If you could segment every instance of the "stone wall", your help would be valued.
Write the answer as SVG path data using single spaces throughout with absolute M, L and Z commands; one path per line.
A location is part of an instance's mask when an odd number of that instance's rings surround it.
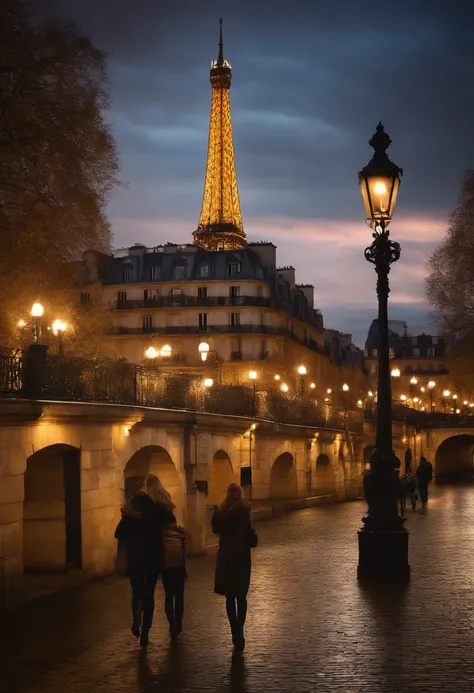
M 221 500 L 229 483 L 240 480 L 240 468 L 250 464 L 248 430 L 252 422 L 236 418 L 183 412 L 78 403 L 37 403 L 11 400 L 0 405 L 0 607 L 5 608 L 21 601 L 23 570 L 55 570 L 79 567 L 87 574 L 108 574 L 114 569 L 116 543 L 113 537 L 125 496 L 126 485 L 139 484 L 147 471 L 156 473 L 170 492 L 177 507 L 176 514 L 189 531 L 192 553 L 204 552 L 209 528 L 209 507 Z M 263 501 L 270 498 L 303 498 L 313 495 L 332 495 L 341 500 L 358 495 L 362 470 L 361 447 L 352 437 L 335 432 L 257 422 L 252 447 L 253 499 Z M 208 483 L 208 495 L 197 489 L 203 480 Z M 74 458 L 78 463 L 76 483 L 73 471 Z

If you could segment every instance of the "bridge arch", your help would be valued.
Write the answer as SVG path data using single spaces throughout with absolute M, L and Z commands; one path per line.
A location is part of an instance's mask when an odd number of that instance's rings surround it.
M 238 481 L 234 472 L 230 458 L 227 452 L 222 449 L 215 452 L 211 463 L 209 475 L 209 487 L 208 492 L 207 505 L 211 506 L 220 503 L 224 497 L 228 486 L 232 483 Z
M 334 466 L 331 462 L 330 457 L 325 453 L 320 453 L 316 459 L 315 470 L 315 491 L 316 495 L 330 495 L 335 493 L 335 471 Z
M 148 445 L 135 452 L 126 463 L 124 470 L 124 492 L 126 501 L 142 486 L 144 478 L 147 473 L 156 474 L 166 489 L 170 494 L 173 502 L 176 506 L 175 514 L 180 522 L 184 522 L 184 490 L 177 469 L 169 452 L 159 445 Z
M 62 571 L 69 569 L 80 569 L 82 565 L 81 473 L 81 449 L 62 443 L 47 446 L 35 452 L 27 460 L 24 482 L 23 541 L 23 563 L 25 572 Z
M 438 447 L 436 451 L 433 467 L 437 483 L 447 483 L 453 481 L 471 479 L 473 475 L 474 433 L 454 435 L 445 439 Z
M 297 473 L 293 456 L 290 452 L 284 452 L 277 457 L 272 466 L 270 474 L 270 498 L 275 499 L 290 499 L 297 498 L 298 494 L 298 488 Z

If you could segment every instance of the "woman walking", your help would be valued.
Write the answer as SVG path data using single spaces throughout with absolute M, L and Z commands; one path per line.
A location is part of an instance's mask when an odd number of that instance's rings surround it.
M 148 635 L 152 625 L 155 602 L 154 596 L 157 580 L 164 567 L 164 551 L 163 534 L 165 527 L 176 522 L 173 513 L 174 506 L 169 495 L 156 475 L 147 473 L 142 488 L 130 500 L 129 505 L 121 508 L 122 518 L 114 535 L 125 548 L 127 561 L 127 574 L 130 581 L 132 593 L 132 613 L 133 619 L 131 630 L 134 636 L 140 638 L 140 645 L 145 648 L 148 644 Z
M 247 611 L 247 595 L 250 583 L 251 567 L 251 548 L 257 545 L 257 536 L 251 526 L 250 517 L 251 505 L 244 500 L 241 487 L 233 482 L 228 488 L 226 496 L 219 507 L 215 506 L 212 521 L 212 531 L 219 536 L 219 546 L 215 574 L 214 592 L 226 597 L 226 610 L 232 634 L 232 640 L 236 651 L 243 652 L 245 647 L 244 628 Z

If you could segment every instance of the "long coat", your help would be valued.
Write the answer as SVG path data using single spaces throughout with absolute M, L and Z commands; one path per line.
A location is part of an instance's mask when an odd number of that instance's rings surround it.
M 127 561 L 127 572 L 129 576 L 138 573 L 154 572 L 158 574 L 162 572 L 164 565 L 164 553 L 163 530 L 172 520 L 172 513 L 159 503 L 153 501 L 146 493 L 139 491 L 131 499 L 130 504 L 133 509 L 141 514 L 142 518 L 126 517 L 122 518 L 115 532 L 115 537 L 126 547 Z
M 212 520 L 212 529 L 214 533 L 219 535 L 219 546 L 216 565 L 214 590 L 216 594 L 235 597 L 241 597 L 246 595 L 249 589 L 251 569 L 251 551 L 249 543 L 249 533 L 251 529 L 250 514 L 250 506 L 244 503 L 237 503 L 229 510 L 215 510 Z

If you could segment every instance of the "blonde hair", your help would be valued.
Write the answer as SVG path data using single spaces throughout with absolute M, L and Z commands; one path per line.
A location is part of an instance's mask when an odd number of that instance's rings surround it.
M 231 483 L 227 490 L 226 495 L 221 504 L 220 507 L 221 510 L 227 510 L 231 509 L 234 505 L 243 502 L 243 491 L 240 485 L 236 483 Z
M 176 506 L 173 502 L 169 493 L 155 474 L 149 473 L 145 477 L 143 487 L 144 492 L 155 502 L 160 504 L 170 511 L 174 510 Z

